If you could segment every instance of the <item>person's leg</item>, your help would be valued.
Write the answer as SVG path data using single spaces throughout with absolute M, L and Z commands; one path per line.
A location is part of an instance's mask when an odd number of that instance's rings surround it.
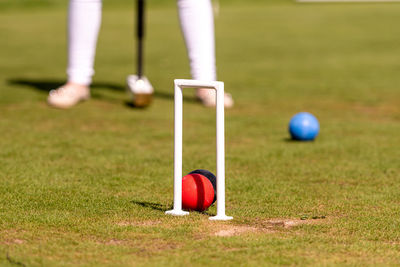
M 187 49 L 191 72 L 192 79 L 211 81 L 216 80 L 215 46 L 214 33 L 214 21 L 211 0 L 177 0 L 180 22 Z M 196 95 L 206 106 L 215 106 L 215 93 L 213 90 L 203 89 L 198 89 Z M 225 106 L 230 107 L 233 105 L 233 101 L 230 95 L 227 94 L 225 98 Z
M 181 27 L 185 41 L 189 58 L 192 78 L 199 80 L 216 80 L 215 50 L 214 29 L 214 23 L 211 2 L 210 0 L 178 0 L 178 8 Z
M 51 91 L 48 98 L 48 104 L 62 108 L 67 108 L 74 105 L 83 100 L 89 98 L 89 87 L 92 81 L 92 77 L 94 73 L 94 62 L 97 40 L 101 22 L 101 18 L 102 0 L 70 0 L 69 4 L 68 21 L 68 64 L 67 71 L 68 79 L 66 84 L 59 89 Z
M 102 5 L 102 0 L 70 0 L 68 20 L 68 66 L 67 70 L 68 78 L 68 82 L 80 84 L 88 86 L 91 82 L 94 71 L 93 67 L 99 30 L 101 25 Z

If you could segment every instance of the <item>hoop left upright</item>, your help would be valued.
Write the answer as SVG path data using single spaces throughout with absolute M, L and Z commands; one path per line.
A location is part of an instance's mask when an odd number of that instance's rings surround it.
M 224 83 L 219 81 L 205 81 L 195 80 L 177 79 L 173 81 L 175 86 L 174 91 L 174 203 L 173 210 L 166 211 L 166 214 L 181 216 L 189 214 L 189 212 L 182 210 L 182 142 L 183 108 L 183 96 L 182 89 L 187 88 L 205 88 L 213 90 L 216 90 L 216 163 L 217 169 L 216 173 L 217 181 L 217 215 L 209 218 L 211 220 L 231 220 L 233 218 L 225 214 L 225 148 L 224 125 Z

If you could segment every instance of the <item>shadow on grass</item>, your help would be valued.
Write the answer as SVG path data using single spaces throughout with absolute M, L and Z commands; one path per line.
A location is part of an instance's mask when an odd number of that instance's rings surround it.
M 298 140 L 290 138 L 286 137 L 288 138 L 284 138 L 283 141 L 289 143 L 314 143 L 314 140 L 306 140 L 308 141 L 302 140 Z
M 46 93 L 47 94 L 51 90 L 59 87 L 65 83 L 65 80 L 39 79 L 15 78 L 7 79 L 7 83 L 14 86 L 27 86 L 33 89 Z M 91 88 L 95 90 L 100 89 L 104 89 L 121 92 L 125 92 L 126 88 L 120 84 L 109 83 L 105 82 L 96 82 L 91 85 Z M 167 92 L 163 92 L 157 91 L 154 92 L 154 96 L 155 98 L 171 100 L 172 102 L 174 99 L 174 94 L 172 88 L 171 93 Z M 184 101 L 189 102 L 197 102 L 195 97 L 184 96 Z M 125 105 L 129 107 L 134 107 L 134 105 L 127 101 Z M 103 98 L 98 96 L 94 95 L 95 98 Z
M 40 79 L 35 79 L 17 78 L 7 80 L 8 84 L 18 86 L 22 85 L 23 86 L 28 86 L 39 91 L 48 92 L 53 89 L 57 88 L 65 83 L 65 81 L 63 80 Z M 93 83 L 90 87 L 95 89 L 100 88 L 104 88 L 115 91 L 121 91 L 121 92 L 125 91 L 125 87 L 122 86 L 118 84 L 107 83 L 101 82 L 97 82 L 99 83 Z
M 133 200 L 129 202 L 133 203 L 131 204 L 137 205 L 142 207 L 151 209 L 163 212 L 164 213 L 169 210 L 171 210 L 173 209 L 173 205 L 167 206 L 157 203 L 142 201 Z M 217 214 L 210 213 L 207 211 L 203 211 L 201 212 L 190 210 L 190 212 L 196 212 L 209 216 L 214 216 Z
M 10 257 L 8 252 L 7 251 L 6 257 L 7 261 L 12 265 L 19 266 L 27 266 L 23 263 L 15 260 Z
M 133 203 L 132 204 L 147 208 L 164 212 L 168 210 L 172 209 L 172 206 L 167 207 L 167 206 L 157 203 L 142 201 L 133 200 L 129 202 Z
M 215 213 L 211 213 L 206 210 L 207 211 L 197 212 L 199 213 L 210 217 L 215 216 L 217 215 Z M 198 211 L 193 211 L 196 212 Z

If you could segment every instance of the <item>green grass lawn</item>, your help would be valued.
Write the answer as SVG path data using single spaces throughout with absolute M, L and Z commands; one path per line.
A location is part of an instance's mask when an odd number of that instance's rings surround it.
M 207 218 L 217 212 L 213 205 L 206 214 L 194 212 L 183 218 L 170 217 L 163 214 L 171 207 L 173 198 L 173 78 L 189 78 L 189 70 L 174 3 L 149 2 L 146 48 L 146 72 L 157 91 L 153 105 L 147 109 L 132 109 L 123 86 L 126 75 L 135 72 L 132 5 L 104 3 L 104 17 L 98 48 L 92 99 L 69 110 L 55 110 L 45 104 L 47 92 L 64 82 L 66 59 L 66 11 L 63 3 L 20 6 L 0 4 L 0 70 L 0 266 L 60 266 L 71 265 L 94 266 L 159 266 L 243 265 L 394 266 L 400 262 L 400 4 L 297 4 L 289 2 L 235 1 L 221 1 L 221 11 L 216 23 L 218 75 L 235 98 L 236 106 L 226 112 L 226 184 L 227 214 L 235 217 L 231 222 L 210 222 Z M 199 167 L 215 171 L 215 111 L 195 103 L 192 92 L 186 92 L 184 111 L 184 174 Z M 311 112 L 320 120 L 321 131 L 316 141 L 307 144 L 288 140 L 287 125 L 292 115 L 301 111 Z

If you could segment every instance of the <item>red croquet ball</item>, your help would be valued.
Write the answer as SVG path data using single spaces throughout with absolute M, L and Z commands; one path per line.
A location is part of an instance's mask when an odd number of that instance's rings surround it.
M 200 211 L 204 211 L 213 203 L 214 197 L 214 189 L 212 184 L 209 179 L 202 175 L 197 173 L 193 173 L 187 175 L 182 178 L 182 207 L 185 209 Z

